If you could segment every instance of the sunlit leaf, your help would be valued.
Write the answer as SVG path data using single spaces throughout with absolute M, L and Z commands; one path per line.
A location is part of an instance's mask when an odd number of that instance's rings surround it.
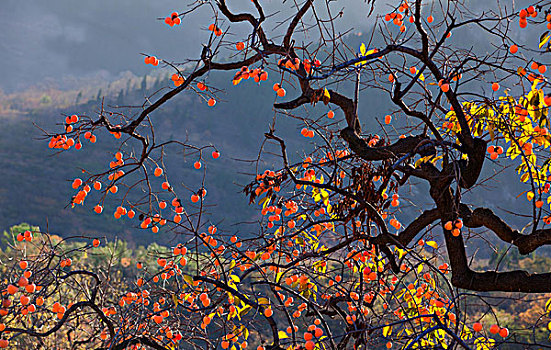
M 539 43 L 539 47 L 540 49 L 549 41 L 550 37 L 551 36 L 549 31 L 548 31 L 544 33 L 540 36 Z

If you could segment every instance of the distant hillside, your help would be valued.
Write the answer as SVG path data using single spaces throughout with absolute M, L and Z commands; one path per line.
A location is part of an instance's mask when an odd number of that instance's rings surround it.
M 95 115 L 103 97 L 105 105 L 141 105 L 148 94 L 169 85 L 169 73 L 161 72 L 154 76 L 141 77 L 125 74 L 118 80 L 108 83 L 95 80 L 77 89 L 63 89 L 45 86 L 33 88 L 19 93 L 0 95 L 0 168 L 2 173 L 0 187 L 0 230 L 25 221 L 63 235 L 87 233 L 123 237 L 131 242 L 145 244 L 154 241 L 171 239 L 173 235 L 159 236 L 130 227 L 124 220 L 116 221 L 110 214 L 98 216 L 92 212 L 93 204 L 91 199 L 84 207 L 66 208 L 73 193 L 69 180 L 79 176 L 81 168 L 98 171 L 105 168 L 112 156 L 114 141 L 110 135 L 100 133 L 98 143 L 93 146 L 85 144 L 82 151 L 73 150 L 56 155 L 47 145 L 40 128 L 52 131 L 59 130 L 65 114 Z M 272 116 L 273 91 L 268 84 L 257 89 L 243 85 L 236 88 L 229 85 L 229 77 L 220 77 L 218 84 L 227 85 L 232 97 L 221 95 L 232 103 L 219 102 L 215 108 L 209 108 L 192 94 L 182 94 L 154 114 L 157 138 L 187 139 L 197 145 L 215 144 L 222 152 L 221 159 L 209 164 L 207 177 L 208 203 L 213 222 L 218 222 L 229 231 L 245 230 L 232 224 L 240 222 L 253 222 L 257 219 L 254 205 L 250 207 L 241 190 L 255 172 L 250 160 L 255 160 Z M 169 153 L 167 163 L 175 183 L 199 181 L 199 176 L 192 166 L 195 159 L 189 161 L 176 153 Z M 300 136 L 294 121 L 289 119 L 277 125 L 292 134 Z M 110 203 L 113 208 L 106 207 L 106 214 L 114 211 L 115 203 Z M 236 111 L 235 106 L 244 106 Z
M 123 237 L 133 243 L 145 244 L 155 241 L 167 242 L 173 235 L 156 235 L 136 229 L 123 220 L 117 221 L 110 214 L 98 216 L 92 212 L 93 200 L 88 200 L 84 207 L 65 209 L 73 193 L 69 180 L 79 176 L 79 168 L 102 170 L 112 157 L 113 138 L 105 134 L 98 134 L 99 141 L 95 146 L 85 145 L 83 150 L 54 155 L 42 138 L 43 134 L 33 123 L 47 130 L 60 130 L 55 124 L 61 122 L 64 114 L 95 114 L 104 96 L 106 105 L 141 105 L 146 95 L 168 86 L 169 73 L 161 71 L 154 76 L 140 77 L 127 73 L 115 81 L 105 82 L 100 78 L 87 81 L 74 81 L 71 88 L 41 86 L 15 94 L 0 94 L 0 218 L 0 231 L 24 221 L 62 235 L 77 234 L 94 234 Z M 253 222 L 258 219 L 255 205 L 249 206 L 241 190 L 255 172 L 254 164 L 248 161 L 256 159 L 262 143 L 264 132 L 268 131 L 274 115 L 272 107 L 274 96 L 270 82 L 255 88 L 253 82 L 244 82 L 235 87 L 231 86 L 231 73 L 210 78 L 210 82 L 226 89 L 227 94 L 220 96 L 227 101 L 221 101 L 212 109 L 189 92 L 176 97 L 152 116 L 159 138 L 188 138 L 190 142 L 199 145 L 215 144 L 222 152 L 222 158 L 208 164 L 207 188 L 209 192 L 208 201 L 211 221 L 219 223 L 225 230 L 246 232 L 255 228 L 246 224 L 231 226 L 237 222 Z M 529 214 L 529 209 L 525 202 L 514 197 L 524 190 L 512 169 L 471 193 L 464 194 L 484 206 L 518 211 L 519 204 L 527 206 L 523 210 Z M 377 93 L 363 93 L 360 112 L 366 133 L 381 133 L 379 121 L 388 111 L 389 99 Z M 309 147 L 300 135 L 301 124 L 297 119 L 279 116 L 275 131 L 287 139 L 290 157 L 295 160 Z M 191 182 L 200 180 L 192 165 L 195 160 L 186 159 L 176 152 L 168 155 L 168 170 L 174 178 Z M 320 116 L 327 112 L 325 105 L 297 113 L 308 113 L 312 116 Z M 418 215 L 420 209 L 404 205 L 405 216 L 412 218 Z M 509 216 L 513 223 L 521 229 L 526 223 L 526 218 Z M 484 170 L 485 176 L 490 176 L 492 170 L 488 162 Z M 411 195 L 416 196 L 423 192 L 413 187 Z M 113 211 L 115 202 L 106 208 L 107 214 Z M 263 163 L 262 171 L 276 165 Z M 508 191 L 494 191 L 499 187 L 506 187 Z M 337 119 L 343 117 L 337 112 Z

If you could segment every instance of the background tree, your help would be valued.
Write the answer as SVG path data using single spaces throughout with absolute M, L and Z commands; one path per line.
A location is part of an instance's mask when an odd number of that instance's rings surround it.
M 551 292 L 551 273 L 525 266 L 525 270 L 497 271 L 501 260 L 481 271 L 475 269 L 464 244 L 468 238 L 493 235 L 524 256 L 551 242 L 549 209 L 549 153 L 548 109 L 551 99 L 544 94 L 546 66 L 534 58 L 548 46 L 549 34 L 542 26 L 540 40 L 512 41 L 510 31 L 551 22 L 551 4 L 544 1 L 520 10 L 496 2 L 484 14 L 473 14 L 465 2 L 396 2 L 389 12 L 377 13 L 372 2 L 365 4 L 375 25 L 371 41 L 353 50 L 335 25 L 347 8 L 337 9 L 331 2 L 308 0 L 299 4 L 283 4 L 285 20 L 271 19 L 258 0 L 253 0 L 242 13 L 223 0 L 193 3 L 187 10 L 162 18 L 173 30 L 185 23 L 185 18 L 205 8 L 212 12 L 213 22 L 204 25 L 211 34 L 197 59 L 179 63 L 145 54 L 145 64 L 172 69 L 171 86 L 154 92 L 139 109 L 112 109 L 102 104 L 98 116 L 66 115 L 62 133 L 48 134 L 50 148 L 62 151 L 80 150 L 85 143 L 96 143 L 105 131 L 121 141 L 106 169 L 86 169 L 72 183 L 75 193 L 70 205 L 89 205 L 100 215 L 109 200 L 119 204 L 113 215 L 117 218 L 127 216 L 143 229 L 176 235 L 178 242 L 170 251 L 152 251 L 157 265 L 138 263 L 136 280 L 120 283 L 87 269 L 73 268 L 70 256 L 86 254 L 102 242 L 64 247 L 44 235 L 38 242 L 30 229 L 16 236 L 19 268 L 8 269 L 4 294 L 2 347 L 22 337 L 40 340 L 67 328 L 67 342 L 73 347 L 113 349 L 136 348 L 205 348 L 332 349 L 380 347 L 425 348 L 485 348 L 506 343 L 534 344 L 542 340 L 536 331 L 546 319 L 544 307 L 528 338 L 509 333 L 491 307 L 490 297 L 476 292 L 537 293 Z M 223 92 L 209 83 L 209 77 L 221 71 L 232 71 L 234 86 L 253 79 L 256 84 L 272 84 L 277 99 L 257 162 L 258 170 L 244 190 L 251 204 L 260 204 L 263 219 L 254 233 L 228 234 L 209 221 L 207 167 L 223 154 L 215 145 L 195 145 L 187 139 L 161 139 L 154 113 L 178 94 L 193 94 L 215 109 Z M 521 231 L 514 229 L 491 209 L 471 205 L 468 195 L 488 180 L 480 176 L 484 164 L 499 171 L 513 164 L 528 188 L 525 193 L 531 207 L 530 223 Z M 167 152 L 181 152 L 202 175 L 202 181 L 171 182 L 165 162 Z M 382 118 L 357 110 L 361 95 L 386 92 L 392 112 Z M 294 118 L 304 140 L 302 159 L 295 159 L 277 122 L 281 118 Z M 480 31 L 491 37 L 484 49 L 475 50 L 452 36 Z M 366 118 L 379 118 L 383 132 L 379 135 L 361 130 Z M 240 32 L 241 25 L 248 25 L 248 35 Z M 263 169 L 268 162 L 276 164 L 272 169 Z M 412 211 L 421 211 L 416 218 L 410 219 Z

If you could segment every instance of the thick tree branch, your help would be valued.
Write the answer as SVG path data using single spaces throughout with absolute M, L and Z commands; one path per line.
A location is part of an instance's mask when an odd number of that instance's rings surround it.
M 476 208 L 473 212 L 465 205 L 461 205 L 460 215 L 464 220 L 465 226 L 472 228 L 485 227 L 491 230 L 502 240 L 518 247 L 519 253 L 524 255 L 532 252 L 541 246 L 551 244 L 551 229 L 543 229 L 537 230 L 533 233 L 528 235 L 522 235 L 519 231 L 512 228 L 503 220 L 490 209 L 486 208 Z
M 381 147 L 370 147 L 366 141 L 360 137 L 351 128 L 347 127 L 341 131 L 341 137 L 346 141 L 347 141 L 352 151 L 361 158 L 367 161 L 373 161 L 391 159 L 407 154 L 414 154 L 417 147 L 422 141 L 428 140 L 428 138 L 421 136 L 410 136 L 400 139 L 393 144 Z
M 533 293 L 548 293 L 551 289 L 551 273 L 531 274 L 525 271 L 518 270 L 506 272 L 496 272 L 492 271 L 482 272 L 475 272 L 468 268 L 460 274 L 453 272 L 452 284 L 456 287 L 473 291 L 487 292 L 494 291 L 512 292 Z M 452 265 L 452 270 L 455 268 Z
M 371 239 L 371 242 L 375 244 L 397 244 L 401 248 L 403 248 L 409 244 L 417 235 L 420 232 L 439 218 L 439 213 L 437 209 L 431 209 L 425 211 L 418 217 L 411 222 L 403 231 L 396 235 L 391 234 L 385 235 L 380 235 Z

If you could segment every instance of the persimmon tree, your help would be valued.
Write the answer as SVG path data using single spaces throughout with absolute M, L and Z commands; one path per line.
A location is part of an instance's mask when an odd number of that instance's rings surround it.
M 48 134 L 50 149 L 80 153 L 109 134 L 120 141 L 105 169 L 86 169 L 71 183 L 75 193 L 70 205 L 84 205 L 102 216 L 106 202 L 116 203 L 115 218 L 127 217 L 139 228 L 176 236 L 178 242 L 168 251 L 154 253 L 157 264 L 138 263 L 137 279 L 113 285 L 108 274 L 70 267 L 70 255 L 88 254 L 102 242 L 92 241 L 68 250 L 44 236 L 36 241 L 31 230 L 17 236 L 18 266 L 7 270 L 3 288 L 2 348 L 17 343 L 19 338 L 42 340 L 65 329 L 70 346 L 102 349 L 153 348 L 361 349 L 374 347 L 401 348 L 488 348 L 506 343 L 539 342 L 534 336 L 523 342 L 500 323 L 482 292 L 551 293 L 551 272 L 483 270 L 475 269 L 464 243 L 472 237 L 490 237 L 526 256 L 551 242 L 549 153 L 548 106 L 546 67 L 541 58 L 547 50 L 551 23 L 551 3 L 543 0 L 526 8 L 515 8 L 513 3 L 493 2 L 484 13 L 473 13 L 466 2 L 397 1 L 380 13 L 372 2 L 362 4 L 373 29 L 369 40 L 355 49 L 335 27 L 347 9 L 336 2 L 311 0 L 280 4 L 285 19 L 274 19 L 259 0 L 243 5 L 244 12 L 232 10 L 232 1 L 193 2 L 190 7 L 163 18 L 168 30 L 177 30 L 201 9 L 211 10 L 212 18 L 202 29 L 210 34 L 197 58 L 181 63 L 149 53 L 144 64 L 172 71 L 166 88 L 149 97 L 137 114 L 101 105 L 98 115 L 67 115 L 60 130 Z M 194 144 L 184 139 L 161 139 L 155 127 L 157 110 L 179 94 L 190 94 L 215 109 L 222 91 L 208 80 L 223 71 L 233 74 L 232 85 L 251 84 L 274 86 L 274 116 L 265 116 L 271 123 L 264 136 L 244 133 L 243 137 L 264 138 L 255 176 L 243 191 L 251 205 L 258 205 L 262 220 L 255 233 L 232 234 L 216 228 L 205 211 L 210 204 L 205 177 L 209 164 L 225 154 L 213 144 Z M 500 171 L 512 165 L 516 167 L 528 201 L 519 200 L 519 206 L 531 207 L 528 228 L 516 230 L 492 208 L 477 207 L 462 195 L 474 192 L 488 179 L 481 176 L 482 168 Z M 204 177 L 201 182 L 171 183 L 164 154 L 182 151 Z M 363 95 L 381 91 L 388 96 L 389 112 L 385 117 L 358 108 Z M 476 50 L 453 36 L 480 34 L 487 38 L 487 48 Z M 294 118 L 300 136 L 279 134 L 277 124 L 279 118 Z M 304 139 L 303 159 L 288 151 L 289 138 Z M 518 42 L 513 33 L 528 29 L 543 35 Z M 371 120 L 380 121 L 381 133 L 367 132 L 361 127 Z M 262 161 L 277 152 L 277 167 L 264 170 Z M 548 322 L 544 311 L 534 328 Z

